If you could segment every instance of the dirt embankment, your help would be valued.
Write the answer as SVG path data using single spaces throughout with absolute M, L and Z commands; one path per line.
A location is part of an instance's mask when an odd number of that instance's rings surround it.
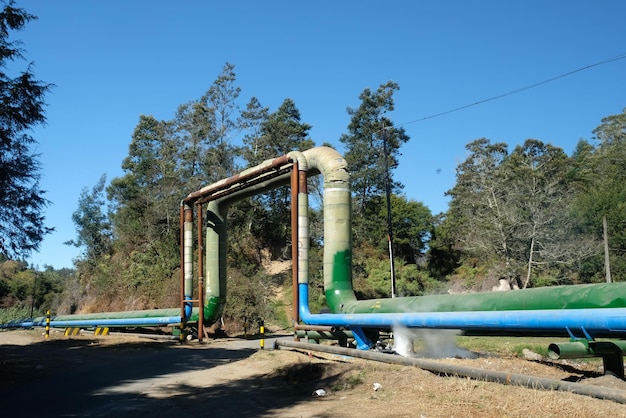
M 226 339 L 182 346 L 170 341 L 153 341 L 142 338 L 113 336 L 98 338 L 91 336 L 68 338 L 56 333 L 46 341 L 39 330 L 0 332 L 0 388 L 4 416 L 119 416 L 168 417 L 187 413 L 225 417 L 347 417 L 364 416 L 397 417 L 560 417 L 578 416 L 599 417 L 626 417 L 626 405 L 563 392 L 529 389 L 461 378 L 440 376 L 412 367 L 376 363 L 348 357 L 293 350 L 258 350 L 258 341 Z M 447 359 L 464 365 L 572 381 L 587 378 L 590 383 L 614 385 L 625 391 L 624 382 L 574 365 L 560 367 L 514 358 L 481 357 L 471 360 Z M 323 389 L 324 396 L 316 395 L 317 389 Z

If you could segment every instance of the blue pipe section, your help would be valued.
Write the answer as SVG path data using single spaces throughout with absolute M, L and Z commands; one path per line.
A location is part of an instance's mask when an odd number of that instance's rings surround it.
M 50 320 L 50 326 L 58 328 L 101 327 L 121 327 L 144 326 L 156 326 L 177 325 L 181 323 L 181 316 L 172 316 L 170 317 L 134 318 L 106 319 L 74 320 Z M 5 324 L 3 327 L 8 328 L 21 328 L 46 327 L 46 319 L 36 318 L 30 320 L 16 321 Z
M 184 307 L 184 321 L 182 322 L 188 322 L 192 314 L 193 310 L 192 303 L 190 302 L 185 302 Z M 183 298 L 186 300 L 192 300 L 192 297 L 187 295 Z
M 309 309 L 308 300 L 308 284 L 299 284 L 299 310 L 302 321 L 311 325 L 323 325 L 349 328 L 355 332 L 359 348 L 371 346 L 360 328 L 391 328 L 395 326 L 403 326 L 409 328 L 456 329 L 465 331 L 514 332 L 532 335 L 566 335 L 571 330 L 578 330 L 593 337 L 599 337 L 609 335 L 613 337 L 626 337 L 626 308 L 559 309 L 526 311 L 522 310 L 502 311 L 435 312 L 401 313 L 335 314 L 312 314 Z

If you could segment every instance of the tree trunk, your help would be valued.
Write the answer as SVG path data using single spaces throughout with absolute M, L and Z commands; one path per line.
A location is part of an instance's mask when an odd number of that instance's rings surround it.
M 523 285 L 523 289 L 526 289 L 530 281 L 532 268 L 533 257 L 535 238 L 534 229 L 535 231 L 534 225 L 533 227 L 533 235 L 532 235 L 530 248 L 528 262 L 527 275 Z
M 610 263 L 609 254 L 607 224 L 606 216 L 603 216 L 603 238 L 604 242 L 605 264 L 605 275 L 607 283 L 611 283 L 612 279 L 611 276 Z

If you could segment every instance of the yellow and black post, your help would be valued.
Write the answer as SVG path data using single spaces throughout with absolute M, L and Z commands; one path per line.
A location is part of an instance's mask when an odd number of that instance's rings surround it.
M 50 330 L 50 314 L 51 316 L 50 310 L 47 310 L 46 313 L 46 319 L 45 334 L 45 338 L 49 338 Z
M 261 336 L 260 343 L 260 349 L 262 350 L 264 349 L 265 341 L 264 339 L 265 335 L 265 331 L 264 322 L 262 319 L 260 322 L 260 338 Z

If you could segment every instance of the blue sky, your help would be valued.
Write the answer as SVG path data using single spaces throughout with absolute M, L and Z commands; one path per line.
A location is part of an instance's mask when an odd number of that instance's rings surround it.
M 394 177 L 405 185 L 406 197 L 425 203 L 434 214 L 448 209 L 444 193 L 454 185 L 456 165 L 466 157 L 465 144 L 480 137 L 508 143 L 512 147 L 531 137 L 556 145 L 571 153 L 580 138 L 589 139 L 603 117 L 620 113 L 626 106 L 626 59 L 597 66 L 522 92 L 431 119 L 410 122 L 496 96 L 626 53 L 626 2 L 614 1 L 374 1 L 147 1 L 20 0 L 16 4 L 39 18 L 13 37 L 20 40 L 38 79 L 57 85 L 47 98 L 47 125 L 34 130 L 42 165 L 42 186 L 52 203 L 46 211 L 46 225 L 57 228 L 28 261 L 36 266 L 70 267 L 80 250 L 62 244 L 77 236 L 71 217 L 82 189 L 93 187 L 103 173 L 110 179 L 122 175 L 121 165 L 141 113 L 170 121 L 179 105 L 202 97 L 227 61 L 234 64 L 243 108 L 252 95 L 273 112 L 287 97 L 295 101 L 304 122 L 312 125 L 311 136 L 318 144 L 329 142 L 341 150 L 338 140 L 350 121 L 345 108 L 359 106 L 358 95 L 367 87 L 374 89 L 391 79 L 401 87 L 395 95 L 396 110 L 390 115 L 396 124 L 403 126 L 412 140 L 401 149 L 403 155 Z

